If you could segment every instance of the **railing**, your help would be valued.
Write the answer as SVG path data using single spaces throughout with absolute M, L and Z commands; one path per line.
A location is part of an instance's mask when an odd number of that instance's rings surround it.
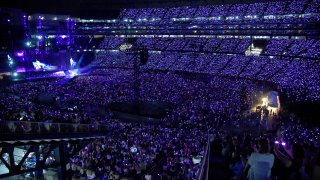
M 62 123 L 40 122 L 17 121 L 1 121 L 0 124 L 0 134 L 35 134 L 56 133 L 78 133 L 99 132 L 103 132 L 108 131 L 108 127 L 103 125 L 93 124 L 84 124 Z
M 207 144 L 205 150 L 205 152 L 203 158 L 201 162 L 201 167 L 199 171 L 198 170 L 197 178 L 195 179 L 200 180 L 208 180 L 209 167 L 210 153 L 210 144 L 213 137 L 211 137 L 210 133 L 209 135 L 210 128 L 208 131 L 207 139 L 208 137 L 207 142 Z

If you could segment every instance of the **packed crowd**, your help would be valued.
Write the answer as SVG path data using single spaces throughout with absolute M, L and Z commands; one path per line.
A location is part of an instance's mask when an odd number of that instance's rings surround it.
M 249 131 L 245 133 L 232 135 L 228 130 L 218 132 L 213 143 L 214 153 L 214 157 L 218 159 L 222 168 L 220 168 L 222 173 L 218 173 L 219 178 L 246 179 L 252 180 L 257 179 L 290 179 L 294 180 L 311 179 L 319 179 L 320 176 L 319 171 L 320 165 L 319 132 L 319 128 L 312 128 L 308 130 L 299 123 L 295 121 L 294 123 L 282 122 L 286 129 L 279 128 L 277 133 L 271 134 L 271 133 L 258 136 Z
M 91 177 L 105 178 L 136 177 L 173 178 L 191 179 L 195 178 L 199 169 L 198 158 L 204 155 L 203 149 L 206 142 L 207 133 L 210 128 L 233 134 L 230 130 L 236 128 L 235 133 L 250 132 L 255 132 L 251 127 L 257 127 L 258 118 L 256 114 L 244 117 L 242 112 L 253 104 L 253 98 L 260 95 L 255 93 L 260 86 L 256 86 L 249 81 L 239 81 L 215 78 L 208 84 L 204 82 L 188 80 L 169 73 L 164 75 L 146 73 L 141 76 L 142 84 L 141 96 L 146 100 L 169 100 L 182 103 L 176 109 L 165 117 L 161 125 L 128 124 L 123 122 L 118 122 L 121 128 L 108 138 L 91 144 L 70 162 L 74 167 L 73 173 L 84 172 L 89 169 L 88 173 L 81 173 Z M 231 169 L 229 173 L 233 176 L 243 177 L 239 168 L 245 169 L 244 162 L 254 150 L 258 151 L 258 145 L 254 134 L 249 137 L 243 137 L 248 144 L 240 144 L 241 138 L 237 140 L 240 147 L 234 147 L 229 138 L 221 144 L 223 155 Z M 298 122 L 290 123 L 284 121 L 280 126 L 281 134 L 277 140 L 280 144 L 279 151 L 282 152 L 282 142 L 286 142 L 288 147 L 291 138 L 298 137 L 305 133 L 303 140 L 310 148 L 314 148 L 310 157 L 314 161 L 316 157 L 319 135 L 319 128 L 306 128 Z M 315 166 L 310 161 L 309 168 L 309 177 L 313 176 L 311 171 Z M 272 176 L 282 178 L 279 173 L 273 172 Z M 270 135 L 270 139 L 274 142 L 276 135 Z M 284 161 L 280 156 L 275 158 L 280 162 Z M 218 138 L 224 133 L 217 132 Z M 292 171 L 290 168 L 287 172 L 291 176 Z M 264 153 L 268 151 L 264 143 Z M 255 158 L 248 161 L 253 164 Z M 294 140 L 297 144 L 303 141 Z
M 212 79 L 210 84 L 200 81 L 192 80 L 169 73 L 146 73 L 139 75 L 139 80 L 141 84 L 140 91 L 140 101 L 164 101 L 171 102 L 177 105 L 182 104 L 175 112 L 168 115 L 163 121 L 163 125 L 154 125 L 128 124 L 107 118 L 98 122 L 110 125 L 113 124 L 111 128 L 121 129 L 114 134 L 114 138 L 106 139 L 102 142 L 95 142 L 99 145 L 91 145 L 88 151 L 84 150 L 87 155 L 82 154 L 81 157 L 85 157 L 84 162 L 80 159 L 74 158 L 75 162 L 81 163 L 82 168 L 93 170 L 104 161 L 99 161 L 100 153 L 108 147 L 114 152 L 118 152 L 117 148 L 124 151 L 124 156 L 115 154 L 114 164 L 110 164 L 111 171 L 124 177 L 126 168 L 132 167 L 136 167 L 138 163 L 143 163 L 154 171 L 158 171 L 159 167 L 153 167 L 155 161 L 162 159 L 162 163 L 165 168 L 161 167 L 161 171 L 165 171 L 172 176 L 182 176 L 186 175 L 194 177 L 199 169 L 198 163 L 193 163 L 192 159 L 202 155 L 206 139 L 205 137 L 211 120 L 204 112 L 211 111 L 216 116 L 214 121 L 218 121 L 220 116 L 234 112 L 239 114 L 240 110 L 239 103 L 235 98 L 240 96 L 242 86 L 248 88 L 248 96 L 256 87 L 252 81 L 238 81 L 216 78 Z M 1 106 L 6 108 L 1 108 L 2 121 L 12 120 L 15 121 L 49 121 L 79 123 L 89 122 L 94 123 L 91 116 L 86 112 L 80 113 L 76 111 L 70 111 L 66 112 L 55 108 L 45 104 L 39 104 L 36 100 L 39 94 L 46 92 L 50 92 L 59 97 L 63 97 L 69 101 L 78 102 L 79 104 L 100 105 L 106 105 L 112 102 L 133 101 L 132 78 L 132 71 L 118 70 L 108 70 L 109 75 L 98 75 L 78 76 L 70 80 L 66 83 L 58 83 L 62 79 L 54 80 L 26 81 L 26 82 L 12 84 L 5 88 L 5 93 L 3 96 Z M 138 150 L 139 154 L 134 156 L 137 159 L 130 159 L 130 166 L 119 164 L 119 159 L 124 158 L 129 158 L 132 154 L 126 151 L 133 146 Z M 156 144 L 152 148 L 148 146 L 147 136 L 153 142 L 160 142 Z M 105 148 L 95 151 L 100 145 L 105 144 Z M 104 167 L 100 170 L 105 173 L 108 169 Z M 113 147 L 114 143 L 120 143 L 118 147 Z M 132 138 L 128 143 L 124 140 Z M 120 170 L 113 169 L 119 166 Z M 172 154 L 169 156 L 164 156 L 164 154 Z M 205 118 L 207 121 L 200 121 Z M 221 88 L 224 85 L 225 89 Z
M 107 20 L 108 23 L 112 23 L 109 27 L 114 29 L 135 30 L 140 33 L 145 32 L 155 34 L 190 34 L 223 35 L 227 36 L 231 34 L 241 36 L 245 34 L 260 36 L 272 35 L 276 34 L 286 36 L 291 34 L 292 36 L 310 34 L 308 29 L 312 29 L 317 25 L 320 20 L 319 10 L 319 4 L 318 0 L 309 1 L 305 0 L 301 1 L 295 0 L 293 1 L 285 1 L 245 4 L 235 4 L 213 5 L 189 7 L 191 6 L 168 8 L 152 8 L 126 9 L 122 10 L 118 18 L 113 20 Z M 91 29 L 102 30 L 100 26 L 93 26 Z M 87 29 L 85 23 L 80 29 Z
M 75 102 L 78 98 L 69 98 L 72 92 L 66 93 L 72 85 L 68 84 L 61 84 L 59 85 L 56 83 L 64 79 L 58 78 L 42 79 L 42 78 L 36 81 L 27 81 L 19 83 L 15 83 L 7 86 L 0 95 L 1 96 L 0 105 L 0 121 L 27 122 L 36 122 L 57 123 L 80 124 L 97 124 L 102 120 L 93 114 L 83 111 L 84 107 L 81 107 L 81 104 L 74 105 L 71 107 L 65 107 L 62 105 L 67 104 L 71 101 Z
M 305 0 L 301 1 L 295 0 L 296 1 L 274 2 L 261 3 L 243 4 L 237 4 L 229 5 L 231 4 L 224 5 L 202 6 L 195 8 L 186 6 L 184 7 L 178 7 L 165 9 L 159 8 L 128 9 L 122 11 L 119 17 L 122 18 L 131 18 L 136 19 L 140 18 L 142 19 L 147 17 L 160 18 L 166 19 L 167 18 L 173 18 L 186 17 L 190 18 L 195 17 L 205 17 L 226 16 L 230 16 L 255 15 L 259 16 L 264 15 L 274 15 L 285 14 L 294 12 L 295 14 L 312 13 L 316 13 L 320 12 L 315 8 L 319 7 L 317 0 L 315 0 L 309 3 Z M 308 6 L 305 11 L 304 10 L 304 6 Z
M 129 24 L 134 25 L 165 25 L 177 23 L 176 19 L 183 18 L 189 22 L 205 23 L 210 21 L 216 24 L 231 23 L 237 23 L 241 22 L 244 23 L 263 22 L 267 23 L 274 22 L 288 23 L 297 22 L 309 22 L 315 20 L 319 20 L 318 12 L 319 14 L 319 4 L 318 0 L 314 0 L 310 2 L 306 0 L 301 1 L 296 0 L 292 1 L 284 1 L 260 3 L 244 4 L 231 4 L 207 6 L 191 7 L 187 6 L 183 7 L 166 8 L 153 8 L 131 9 L 126 9 L 122 10 L 119 17 L 122 21 L 117 22 L 117 25 Z M 299 14 L 309 14 L 301 18 Z M 312 16 L 309 17 L 310 14 L 315 15 L 316 19 Z M 291 16 L 281 16 L 289 14 Z
M 271 39 L 265 40 L 266 45 L 260 56 L 245 56 L 245 52 L 251 47 L 253 40 L 244 38 L 141 38 L 132 39 L 135 48 L 147 48 L 149 51 L 147 64 L 139 66 L 140 72 L 135 72 L 135 64 L 141 60 L 133 53 L 117 50 L 129 39 L 116 37 L 106 37 L 101 43 L 90 73 L 68 79 L 62 77 L 56 78 L 56 74 L 49 72 L 26 73 L 26 80 L 22 82 L 14 82 L 2 88 L 0 95 L 0 123 L 6 122 L 12 134 L 22 131 L 27 132 L 31 129 L 24 123 L 19 125 L 11 122 L 43 122 L 78 125 L 82 124 L 97 125 L 102 124 L 108 126 L 109 136 L 89 144 L 70 160 L 67 166 L 69 176 L 79 176 L 85 179 L 119 179 L 123 178 L 146 179 L 196 179 L 199 175 L 206 152 L 206 146 L 210 141 L 210 135 L 214 134 L 215 139 L 212 143 L 213 154 L 225 167 L 223 176 L 235 179 L 320 179 L 320 131 L 318 127 L 307 126 L 298 121 L 295 116 L 282 113 L 272 116 L 275 125 L 268 132 L 261 124 L 261 114 L 249 110 L 261 100 L 262 94 L 275 89 L 294 102 L 320 101 L 320 71 L 319 58 L 320 40 L 312 39 Z M 170 25 L 179 22 L 203 23 L 210 22 L 208 29 L 215 25 L 244 23 L 238 27 L 245 29 L 255 22 L 269 24 L 259 30 L 265 34 L 272 33 L 269 29 L 285 29 L 291 26 L 283 23 L 319 22 L 319 0 L 295 0 L 287 1 L 247 4 L 219 5 L 199 7 L 190 7 L 127 9 L 121 11 L 119 19 L 114 25 Z M 117 102 L 134 102 L 166 102 L 174 104 L 174 109 L 166 114 L 159 124 L 127 122 L 114 118 L 111 110 L 107 108 L 109 104 Z
M 119 122 L 119 128 L 104 140 L 92 143 L 70 162 L 75 174 L 78 170 L 84 172 L 89 169 L 87 176 L 103 177 L 108 178 L 131 177 L 157 176 L 158 174 L 169 178 L 194 179 L 198 175 L 200 166 L 199 162 L 204 153 L 204 147 L 207 142 L 208 130 L 213 127 L 212 125 L 218 126 L 222 119 L 227 120 L 234 118 L 238 117 L 240 124 L 241 120 L 240 111 L 249 105 L 247 101 L 242 101 L 243 105 L 239 107 L 239 100 L 241 92 L 250 99 L 255 88 L 259 88 L 249 81 L 238 81 L 215 78 L 208 84 L 195 80 L 190 80 L 171 74 L 144 73 L 140 76 L 142 84 L 140 94 L 141 100 L 148 101 L 170 101 L 178 105 L 177 109 L 170 113 L 163 119 L 161 124 L 155 125 L 138 124 Z M 241 87 L 246 87 L 247 91 L 240 91 Z
M 195 79 L 190 77 L 169 72 L 150 72 L 141 72 L 138 78 L 140 84 L 139 101 L 170 102 L 177 106 L 173 111 L 167 114 L 160 125 L 150 125 L 130 123 L 126 123 L 109 117 L 105 118 L 98 118 L 94 120 L 105 124 L 116 130 L 107 138 L 93 142 L 70 161 L 70 171 L 74 174 L 79 170 L 81 176 L 104 178 L 131 177 L 145 177 L 161 175 L 162 177 L 192 179 L 198 175 L 200 167 L 199 161 L 204 154 L 204 148 L 207 142 L 208 130 L 227 129 L 237 127 L 238 133 L 246 129 L 245 127 L 257 127 L 259 123 L 259 117 L 254 114 L 247 116 L 243 116 L 243 112 L 253 106 L 258 97 L 262 96 L 258 93 L 267 90 L 269 85 L 249 80 L 218 77 L 213 76 L 208 79 Z M 6 93 L 1 100 L 1 107 L 7 107 L 18 112 L 5 115 L 6 111 L 1 111 L 3 120 L 10 120 L 10 115 L 19 114 L 18 110 L 25 109 L 24 117 L 36 117 L 38 113 L 43 115 L 38 120 L 42 121 L 56 117 L 63 122 L 81 123 L 86 122 L 94 123 L 91 114 L 86 111 L 82 113 L 75 111 L 65 112 L 43 104 L 38 104 L 35 100 L 38 95 L 44 92 L 50 92 L 69 101 L 92 106 L 99 105 L 106 105 L 112 102 L 132 101 L 134 98 L 132 70 L 114 69 L 93 69 L 90 75 L 77 76 L 64 83 L 58 83 L 62 79 L 52 80 L 31 81 L 16 83 L 5 88 Z M 301 133 L 302 126 L 283 124 L 288 129 L 283 129 L 283 140 L 295 134 Z M 305 128 L 303 132 L 308 134 L 307 142 L 318 141 L 319 129 Z M 237 61 L 231 58 L 225 61 Z
M 149 50 L 156 51 L 183 51 L 190 52 L 188 51 L 201 52 L 219 53 L 240 54 L 244 54 L 248 50 L 250 45 L 254 42 L 250 39 L 228 38 L 171 38 L 173 37 L 167 38 L 164 37 L 160 38 L 155 37 L 151 38 L 145 38 L 141 37 L 136 39 L 136 43 L 133 43 L 133 49 L 135 48 L 139 49 L 143 47 Z M 270 56 L 294 57 L 313 58 L 319 58 L 320 56 L 318 50 L 320 46 L 320 40 L 314 39 L 283 39 L 272 39 L 266 40 L 266 45 L 265 49 L 261 55 Z M 100 45 L 100 49 L 117 50 L 126 40 L 125 38 L 107 37 Z M 101 56 L 104 56 L 103 52 L 100 52 Z M 111 51 L 115 53 L 118 51 Z M 120 60 L 123 58 L 119 58 Z
M 161 52 L 163 53 L 153 52 L 149 52 L 149 58 L 147 64 L 141 67 L 142 70 L 180 71 L 184 72 L 199 73 L 239 78 L 240 77 L 259 81 L 263 81 L 273 83 L 278 87 L 278 89 L 292 98 L 298 101 L 317 101 L 320 97 L 319 91 L 320 89 L 320 70 L 319 65 L 316 60 L 299 59 L 281 58 L 265 56 L 255 57 L 257 56 L 231 55 L 219 55 L 195 53 Z M 99 66 L 114 68 L 133 68 L 133 61 L 134 55 L 118 51 L 104 51 L 99 54 L 96 61 Z M 120 58 L 120 61 L 116 60 Z

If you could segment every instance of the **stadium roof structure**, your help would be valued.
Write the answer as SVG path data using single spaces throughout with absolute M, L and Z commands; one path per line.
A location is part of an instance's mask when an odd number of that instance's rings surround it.
M 127 8 L 136 8 L 159 7 L 191 6 L 222 4 L 248 3 L 262 2 L 273 1 L 271 0 L 54 0 L 50 1 L 36 0 L 20 1 L 22 0 L 1 0 L 0 7 L 16 8 L 21 9 L 31 14 L 36 13 L 66 14 L 76 17 L 89 18 L 113 18 L 117 16 L 120 9 Z M 276 0 L 279 1 L 284 1 L 282 0 Z

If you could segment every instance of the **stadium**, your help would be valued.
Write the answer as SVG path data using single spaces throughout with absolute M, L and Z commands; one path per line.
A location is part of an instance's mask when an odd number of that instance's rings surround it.
M 310 180 L 320 180 L 320 0 L 94 0 L 62 0 L 48 1 L 32 0 L 26 1 L 2 0 L 0 7 L 0 179 L 47 179 L 152 180 L 156 179 L 209 180 Z

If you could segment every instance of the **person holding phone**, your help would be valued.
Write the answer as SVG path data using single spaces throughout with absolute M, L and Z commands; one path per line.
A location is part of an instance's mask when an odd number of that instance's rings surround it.
M 274 147 L 274 152 L 277 158 L 284 164 L 285 168 L 285 172 L 282 173 L 288 174 L 285 176 L 293 180 L 298 179 L 296 180 L 301 179 L 301 170 L 303 163 L 304 155 L 304 151 L 301 145 L 295 144 L 291 145 L 282 141 L 276 141 Z

